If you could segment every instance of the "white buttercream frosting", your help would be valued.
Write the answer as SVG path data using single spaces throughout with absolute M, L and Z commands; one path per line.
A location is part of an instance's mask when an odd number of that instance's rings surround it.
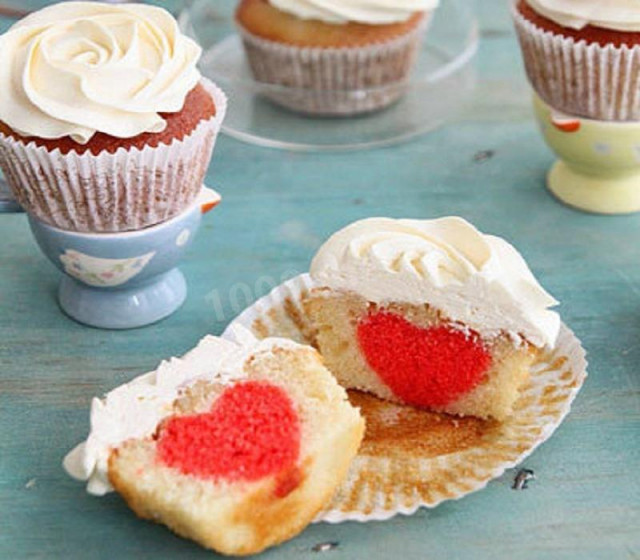
M 90 422 L 90 433 L 87 440 L 77 446 L 64 458 L 64 467 L 71 476 L 79 480 L 88 481 L 87 492 L 96 495 L 103 495 L 113 490 L 108 478 L 108 460 L 112 451 L 127 440 L 134 438 L 143 438 L 153 434 L 161 420 L 172 413 L 173 404 L 183 390 L 200 380 L 204 380 L 226 384 L 245 377 L 244 364 L 248 358 L 262 352 L 269 352 L 276 348 L 300 348 L 290 340 L 270 338 L 259 341 L 246 329 L 236 329 L 233 341 L 211 336 L 204 338 L 197 347 L 181 358 L 173 358 L 162 362 L 157 369 L 111 391 L 103 398 L 94 398 L 91 405 Z
M 380 304 L 396 301 L 418 305 L 426 303 L 441 311 L 449 320 L 461 323 L 487 337 L 506 332 L 515 337 L 523 337 L 536 346 L 554 345 L 561 322 L 558 314 L 548 309 L 559 303 L 541 287 L 517 250 L 501 238 L 483 234 L 462 218 L 448 217 L 434 220 L 397 220 L 385 218 L 373 218 L 355 222 L 332 236 L 320 249 L 313 260 L 310 271 L 315 284 L 340 291 L 355 292 L 370 301 Z
M 158 114 L 181 111 L 187 94 L 201 80 L 196 65 L 201 53 L 200 46 L 181 33 L 174 18 L 164 9 L 142 4 L 104 4 L 97 2 L 65 2 L 45 8 L 21 20 L 0 37 L 0 52 L 2 56 L 0 67 L 0 119 L 21 135 L 51 139 L 71 136 L 76 142 L 84 144 L 98 131 L 119 138 L 130 138 L 146 132 L 162 132 L 167 122 Z
M 535 11 L 562 26 L 579 30 L 589 25 L 607 29 L 625 32 L 640 32 L 640 0 L 525 0 Z
M 413 15 L 418 12 L 431 11 L 438 6 L 440 0 L 268 0 L 274 7 L 303 19 L 313 19 L 331 23 L 339 23 L 355 22 L 374 25 L 389 24 L 407 21 Z

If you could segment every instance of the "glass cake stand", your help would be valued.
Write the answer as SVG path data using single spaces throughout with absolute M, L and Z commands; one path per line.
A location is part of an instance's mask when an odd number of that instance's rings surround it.
M 193 0 L 179 17 L 182 30 L 193 36 L 203 47 L 204 51 L 200 66 L 203 73 L 218 84 L 229 95 L 230 105 L 222 131 L 242 141 L 268 147 L 304 151 L 363 149 L 401 142 L 433 129 L 455 116 L 464 106 L 475 88 L 476 79 L 473 60 L 477 50 L 479 34 L 472 3 L 468 0 L 446 0 L 437 10 L 420 51 L 417 64 L 406 86 L 406 93 L 400 101 L 381 111 L 354 117 L 314 117 L 296 113 L 272 103 L 268 98 L 292 92 L 290 88 L 260 83 L 253 80 L 233 18 L 235 3 L 206 0 Z M 365 95 L 380 89 L 358 92 Z
M 34 12 L 54 3 L 60 0 L 0 0 L 0 18 L 14 19 L 15 20 L 20 19 Z M 101 0 L 101 1 L 114 4 L 126 2 L 128 0 Z M 169 2 L 169 4 L 173 4 L 175 2 Z

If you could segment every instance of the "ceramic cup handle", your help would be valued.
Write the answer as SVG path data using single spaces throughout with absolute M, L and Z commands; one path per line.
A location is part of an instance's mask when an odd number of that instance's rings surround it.
M 17 202 L 13 196 L 6 182 L 2 176 L 0 176 L 0 213 L 10 213 L 23 212 L 23 210 Z
M 197 199 L 197 203 L 201 205 L 200 206 L 202 214 L 206 214 L 218 205 L 221 201 L 221 196 L 216 191 L 205 186 L 204 185 Z

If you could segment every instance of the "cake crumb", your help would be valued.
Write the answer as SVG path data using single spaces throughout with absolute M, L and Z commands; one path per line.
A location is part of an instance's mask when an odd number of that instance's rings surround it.
M 328 542 L 326 543 L 319 543 L 312 547 L 312 551 L 315 552 L 327 552 L 332 550 L 336 548 L 338 548 L 339 544 L 338 542 Z
M 484 150 L 476 152 L 476 153 L 473 158 L 474 162 L 479 163 L 481 163 L 487 161 L 491 159 L 495 156 L 495 150 Z
M 534 471 L 529 469 L 520 469 L 517 473 L 514 479 L 514 482 L 512 486 L 512 490 L 527 490 L 529 481 L 537 479 L 536 478 Z

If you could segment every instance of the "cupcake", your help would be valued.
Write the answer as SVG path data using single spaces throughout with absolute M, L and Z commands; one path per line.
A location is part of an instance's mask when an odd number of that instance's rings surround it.
M 64 465 L 73 477 L 90 480 L 88 491 L 100 494 L 115 488 L 139 516 L 165 524 L 179 534 L 227 555 L 252 555 L 291 538 L 303 530 L 328 503 L 346 474 L 363 438 L 364 421 L 358 410 L 349 403 L 346 392 L 339 386 L 314 349 L 281 339 L 250 340 L 248 332 L 242 344 L 208 336 L 185 357 L 164 362 L 157 370 L 113 390 L 103 399 L 93 399 L 91 414 L 91 432 L 87 440 L 68 455 Z
M 400 220 L 377 218 L 358 221 L 335 234 L 319 249 L 309 270 L 315 286 L 302 302 L 317 334 L 317 345 L 327 365 L 344 387 L 366 391 L 388 400 L 438 412 L 503 420 L 511 414 L 521 388 L 528 379 L 530 366 L 540 350 L 554 345 L 560 326 L 559 315 L 548 308 L 558 303 L 538 284 L 517 250 L 501 238 L 483 234 L 462 218 L 450 217 L 436 220 Z
M 570 115 L 606 121 L 640 121 L 640 3 L 630 0 L 612 0 L 605 2 L 598 0 L 517 0 L 512 11 L 522 49 L 527 73 L 533 87 L 539 96 L 554 109 Z
M 416 58 L 422 35 L 439 0 L 407 0 L 400 2 L 385 0 L 241 0 L 236 12 L 236 21 L 242 36 L 251 70 L 256 81 L 274 86 L 263 90 L 266 96 L 287 108 L 309 114 L 328 115 L 351 115 L 373 111 L 386 107 L 401 97 L 405 90 L 407 80 Z
M 16 198 L 29 213 L 50 225 L 67 230 L 98 233 L 136 230 L 168 220 L 189 206 L 198 195 L 226 109 L 226 96 L 213 84 L 203 79 L 196 67 L 202 49 L 180 32 L 174 18 L 161 8 L 139 4 L 103 4 L 96 2 L 69 2 L 50 6 L 21 20 L 0 37 L 3 62 L 0 69 L 0 166 Z

